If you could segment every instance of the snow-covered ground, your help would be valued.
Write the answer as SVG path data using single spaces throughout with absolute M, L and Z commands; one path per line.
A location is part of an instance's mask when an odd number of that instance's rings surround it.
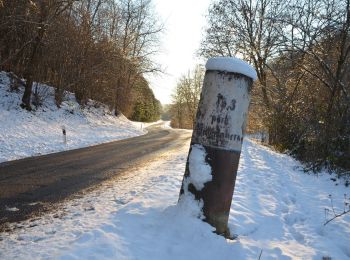
M 350 189 L 340 184 L 337 187 L 328 174 L 308 175 L 297 169 L 300 164 L 288 156 L 276 153 L 247 139 L 243 146 L 242 155 L 230 215 L 229 225 L 232 233 L 237 234 L 238 239 L 231 241 L 213 233 L 213 228 L 199 219 L 198 205 L 192 200 L 185 200 L 177 204 L 179 190 L 185 166 L 189 143 L 178 149 L 162 154 L 159 159 L 139 169 L 132 170 L 114 182 L 105 183 L 100 189 L 63 205 L 56 211 L 35 220 L 21 223 L 19 228 L 10 233 L 0 234 L 0 259 L 35 259 L 39 258 L 78 259 L 260 259 L 279 259 L 322 259 L 327 256 L 333 259 L 350 259 L 350 214 L 336 219 L 325 226 L 325 210 L 331 206 L 329 195 L 333 198 L 335 212 L 343 211 L 344 194 L 350 195 Z
M 9 91 L 9 78 L 5 72 L 0 72 L 0 162 L 38 155 L 78 148 L 111 141 L 137 136 L 145 133 L 144 124 L 127 120 L 124 116 L 116 117 L 104 106 L 98 106 L 92 101 L 84 108 L 80 107 L 73 94 L 67 94 L 63 103 L 59 110 L 54 102 L 54 93 L 53 88 L 45 85 L 39 85 L 40 91 L 47 96 L 42 106 L 32 112 L 29 112 L 20 108 L 21 98 L 23 91 L 23 87 L 18 93 Z M 62 130 L 62 126 L 65 127 L 67 135 L 67 143 L 64 145 Z

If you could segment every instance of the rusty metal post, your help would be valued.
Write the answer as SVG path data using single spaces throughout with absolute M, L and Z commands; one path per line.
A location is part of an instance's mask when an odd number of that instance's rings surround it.
M 180 197 L 187 192 L 192 193 L 196 199 L 203 201 L 203 211 L 206 221 L 216 228 L 216 233 L 230 236 L 227 226 L 240 156 L 243 138 L 250 99 L 250 93 L 253 82 L 256 78 L 256 72 L 252 67 L 243 61 L 235 58 L 210 58 L 206 65 L 206 69 L 201 96 L 198 108 L 192 136 L 188 159 L 180 193 Z M 204 164 L 211 167 L 211 180 L 205 182 L 202 188 L 194 183 L 192 176 L 206 173 L 190 172 L 197 168 L 191 167 L 191 165 L 197 162 L 191 162 L 191 154 L 194 148 L 199 146 L 204 152 L 205 159 Z

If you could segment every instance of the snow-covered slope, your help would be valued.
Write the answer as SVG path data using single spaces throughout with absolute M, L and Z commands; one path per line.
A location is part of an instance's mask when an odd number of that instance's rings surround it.
M 340 213 L 343 209 L 344 194 L 350 195 L 350 189 L 340 184 L 337 187 L 328 174 L 308 175 L 297 169 L 300 164 L 288 156 L 279 154 L 246 139 L 243 146 L 242 155 L 230 215 L 229 225 L 232 232 L 239 236 L 236 240 L 230 241 L 213 233 L 213 228 L 197 218 L 199 214 L 197 204 L 190 200 L 184 200 L 182 204 L 177 205 L 179 191 L 184 171 L 188 149 L 188 143 L 181 149 L 161 155 L 158 160 L 135 171 L 131 171 L 116 182 L 106 184 L 99 190 L 63 205 L 63 209 L 39 219 L 22 223 L 21 228 L 11 233 L 0 234 L 0 259 L 34 259 L 38 258 L 77 259 L 235 259 L 239 260 L 250 259 L 270 259 L 324 259 L 350 259 L 350 214 L 339 218 L 324 226 L 326 208 L 331 209 L 329 194 L 332 195 L 335 211 Z
M 54 102 L 54 93 L 53 88 L 45 85 L 38 85 L 42 92 L 46 92 L 47 97 L 42 106 L 32 112 L 25 111 L 19 107 L 23 90 L 22 88 L 18 93 L 9 91 L 9 78 L 5 72 L 0 72 L 0 162 L 49 153 L 83 147 L 105 142 L 127 138 L 143 134 L 146 132 L 141 129 L 141 124 L 128 121 L 124 116 L 116 117 L 104 106 L 96 106 L 96 102 L 90 101 L 86 108 L 81 108 L 75 99 L 74 94 L 67 94 L 63 103 L 59 110 Z M 67 145 L 63 141 L 62 126 L 64 126 L 67 134 Z

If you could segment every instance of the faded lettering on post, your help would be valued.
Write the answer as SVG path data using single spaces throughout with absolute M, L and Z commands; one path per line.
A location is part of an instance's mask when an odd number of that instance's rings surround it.
M 245 82 L 250 79 L 240 74 L 215 71 L 207 71 L 205 76 L 203 88 L 199 105 L 192 139 L 192 143 L 198 143 L 212 147 L 235 151 L 241 151 L 245 126 L 246 112 L 248 109 L 250 99 L 247 86 L 251 85 Z

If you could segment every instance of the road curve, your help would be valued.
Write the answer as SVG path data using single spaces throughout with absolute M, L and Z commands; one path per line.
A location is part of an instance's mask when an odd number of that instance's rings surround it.
M 111 178 L 116 176 L 120 173 L 135 165 L 142 164 L 143 161 L 155 159 L 158 153 L 172 148 L 190 138 L 189 131 L 168 129 L 163 128 L 159 125 L 149 127 L 146 135 L 74 150 L 35 157 L 28 158 L 2 163 L 0 165 L 0 231 L 5 229 L 7 223 L 15 222 L 27 219 L 49 209 L 55 203 L 65 200 L 71 196 Z

